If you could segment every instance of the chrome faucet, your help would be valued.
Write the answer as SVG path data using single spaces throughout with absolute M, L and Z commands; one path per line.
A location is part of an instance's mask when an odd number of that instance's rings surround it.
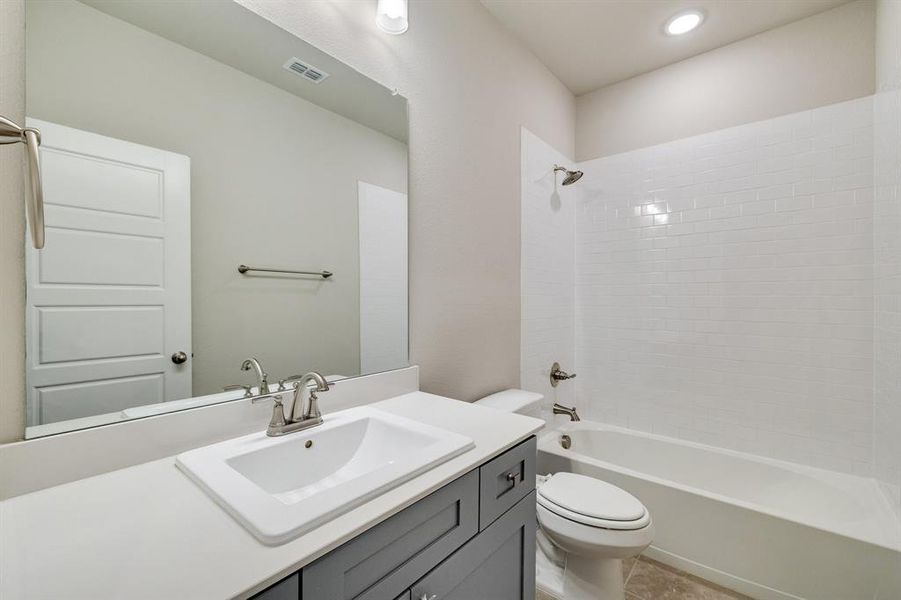
M 576 407 L 566 407 L 556 402 L 553 406 L 553 414 L 558 415 L 568 415 L 571 421 L 579 421 L 581 420 L 576 411 Z
M 322 422 L 321 413 L 318 408 L 318 397 L 315 392 L 327 392 L 330 388 L 328 383 L 322 375 L 314 371 L 303 375 L 294 385 L 294 393 L 291 412 L 290 413 L 292 421 L 311 419 L 317 420 L 317 424 Z M 307 389 L 307 384 L 312 381 L 316 383 L 316 388 L 309 393 L 309 400 L 305 409 L 304 404 L 301 394 Z M 298 409 L 298 404 L 301 404 L 301 414 L 299 418 L 295 415 Z
M 316 392 L 325 392 L 329 390 L 329 384 L 322 375 L 317 372 L 310 372 L 298 378 L 294 385 L 294 392 L 292 402 L 289 408 L 286 412 L 280 395 L 268 394 L 252 400 L 254 403 L 271 397 L 274 401 L 273 414 L 266 432 L 268 436 L 275 437 L 306 429 L 322 423 L 322 416 L 317 404 L 318 398 Z M 310 391 L 308 403 L 304 401 L 303 394 L 312 380 L 317 385 Z M 298 407 L 300 412 L 297 416 Z
M 268 394 L 269 390 L 268 383 L 268 376 L 262 367 L 259 361 L 255 358 L 249 358 L 242 363 L 241 370 L 246 371 L 253 369 L 256 375 L 260 395 Z

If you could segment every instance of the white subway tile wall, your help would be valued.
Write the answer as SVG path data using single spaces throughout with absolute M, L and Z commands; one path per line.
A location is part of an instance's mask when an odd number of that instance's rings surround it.
M 365 374 L 400 368 L 409 364 L 408 339 L 408 199 L 407 194 L 358 180 L 359 279 L 360 299 L 360 373 Z
M 571 380 L 555 388 L 549 385 L 550 366 L 557 360 L 565 370 L 575 370 L 574 274 L 575 270 L 574 247 L 574 222 L 579 185 L 563 187 L 555 183 L 553 164 L 569 165 L 569 160 L 523 127 L 521 140 L 522 152 L 521 290 L 522 294 L 521 351 L 521 387 L 544 394 L 546 399 L 543 407 L 546 419 L 551 420 L 550 407 L 555 400 L 568 405 L 574 402 L 575 388 Z
M 874 474 L 874 157 L 873 98 L 864 98 L 583 163 L 584 176 L 575 223 L 575 347 L 578 401 L 592 419 L 709 444 L 867 476 Z M 551 316 L 556 308 L 567 314 L 565 292 L 550 287 L 566 283 L 564 274 L 553 270 L 565 257 L 546 230 L 548 215 L 527 208 L 526 181 L 523 194 L 523 305 L 540 304 L 523 328 L 523 380 L 531 376 L 526 367 L 544 342 L 554 337 Z M 884 410 L 898 411 L 898 281 L 898 261 L 892 260 L 879 273 L 887 283 L 879 310 L 894 341 L 885 341 L 885 388 Z M 900 225 L 893 223 L 886 250 L 896 252 Z M 880 211 L 897 211 L 897 184 L 890 199 Z M 539 336 L 537 325 L 543 317 L 547 326 Z M 884 450 L 898 449 L 896 436 Z
M 876 477 L 886 483 L 895 500 L 895 507 L 901 511 L 901 91 L 879 93 L 874 100 L 874 184 L 874 285 L 875 309 L 874 322 L 874 461 Z

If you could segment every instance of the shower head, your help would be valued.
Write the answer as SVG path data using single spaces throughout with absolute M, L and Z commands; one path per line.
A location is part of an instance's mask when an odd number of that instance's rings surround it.
M 569 170 L 564 167 L 555 164 L 554 170 L 555 174 L 559 171 L 565 172 L 565 177 L 561 183 L 564 187 L 572 184 L 579 180 L 583 175 L 583 171 L 573 171 Z

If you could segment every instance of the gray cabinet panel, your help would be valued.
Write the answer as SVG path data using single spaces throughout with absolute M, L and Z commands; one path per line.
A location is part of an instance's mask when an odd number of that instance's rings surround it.
M 411 595 L 410 590 L 406 590 L 406 591 L 396 598 L 395 600 L 411 600 Z
M 535 492 L 533 491 L 512 508 L 413 586 L 412 599 L 436 597 L 443 600 L 535 600 L 535 537 L 536 521 Z
M 303 569 L 302 584 L 303 598 L 307 600 L 383 600 L 397 597 L 413 583 L 478 532 L 478 471 L 472 471 L 350 541 Z
M 300 600 L 300 573 L 295 573 L 254 596 L 250 600 Z
M 535 467 L 537 447 L 536 438 L 532 437 L 480 467 L 480 504 L 479 529 L 483 530 L 502 514 L 508 510 L 535 488 Z

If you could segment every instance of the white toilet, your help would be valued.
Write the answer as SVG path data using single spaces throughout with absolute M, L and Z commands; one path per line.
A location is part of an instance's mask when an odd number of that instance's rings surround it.
M 616 486 L 588 476 L 562 472 L 546 476 L 537 476 L 537 513 L 540 526 L 537 561 L 539 586 L 567 600 L 623 600 L 622 559 L 638 555 L 652 542 L 654 530 L 650 513 L 638 499 Z M 479 400 L 477 404 L 499 410 L 540 417 L 541 394 L 520 390 L 506 390 Z M 556 568 L 563 571 L 555 576 L 552 572 Z

